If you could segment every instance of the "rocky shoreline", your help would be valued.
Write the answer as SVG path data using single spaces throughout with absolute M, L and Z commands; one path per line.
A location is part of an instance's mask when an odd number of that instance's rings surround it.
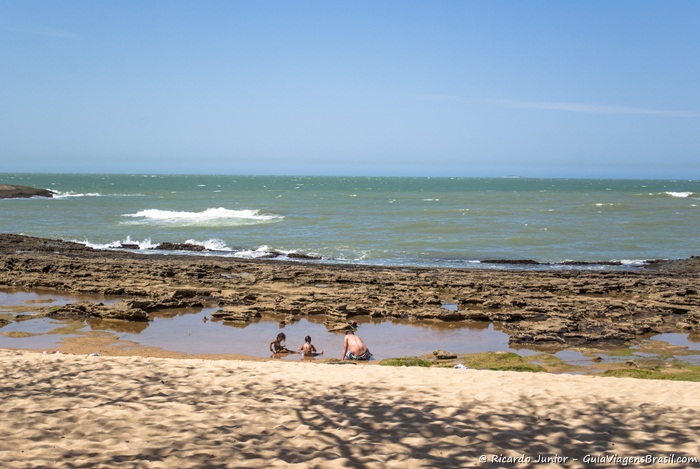
M 132 252 L 95 250 L 77 243 L 0 233 L 0 286 L 30 289 L 48 288 L 70 293 L 94 293 L 122 297 L 121 301 L 108 305 L 84 302 L 46 309 L 42 314 L 57 317 L 96 317 L 146 322 L 151 312 L 172 308 L 195 306 L 218 307 L 214 316 L 227 321 L 248 322 L 267 315 L 283 315 L 288 323 L 309 315 L 323 318 L 329 329 L 346 327 L 359 317 L 385 318 L 394 320 L 475 321 L 493 322 L 497 328 L 509 335 L 511 344 L 555 350 L 574 347 L 595 348 L 611 345 L 631 345 L 652 334 L 671 332 L 700 334 L 700 258 L 672 261 L 656 261 L 645 267 L 627 270 L 509 270 L 396 268 L 270 260 L 252 260 L 186 255 L 137 254 Z

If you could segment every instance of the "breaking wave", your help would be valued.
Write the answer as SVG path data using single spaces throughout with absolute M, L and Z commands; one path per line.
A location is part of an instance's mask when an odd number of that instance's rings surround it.
M 294 250 L 275 250 L 265 244 L 255 249 L 235 249 L 228 246 L 223 240 L 214 238 L 203 241 L 188 239 L 183 244 L 162 243 L 154 243 L 149 237 L 141 241 L 135 240 L 128 236 L 120 241 L 114 241 L 107 243 L 97 243 L 86 240 L 69 240 L 97 250 L 128 250 L 137 251 L 144 254 L 152 253 L 157 254 L 185 254 L 206 256 L 210 255 L 248 259 L 277 259 L 281 260 L 304 259 L 321 260 L 321 256 L 314 254 L 304 254 Z
M 86 193 L 64 192 L 58 192 L 51 190 L 54 192 L 53 199 L 66 199 L 70 198 L 89 197 L 101 197 L 104 195 L 100 193 Z
M 201 212 L 173 211 L 154 209 L 148 209 L 139 211 L 133 214 L 126 214 L 122 216 L 134 219 L 131 223 L 138 224 L 156 223 L 161 224 L 188 226 L 236 226 L 254 224 L 282 220 L 284 216 L 273 214 L 261 214 L 259 210 L 232 210 L 221 207 L 216 208 L 209 208 Z
M 695 195 L 693 192 L 664 192 L 664 194 L 674 197 L 685 198 L 691 197 Z
M 689 191 L 665 191 L 664 192 L 652 193 L 645 194 L 652 197 L 659 197 L 661 198 L 666 197 L 683 198 L 696 197 L 700 196 L 698 193 Z
M 147 238 L 141 241 L 133 240 L 128 235 L 123 241 L 115 241 L 108 243 L 98 243 L 92 242 L 87 239 L 81 240 L 73 240 L 71 241 L 86 245 L 88 247 L 99 250 L 112 249 L 120 249 L 126 246 L 143 250 L 151 249 L 155 248 L 156 244 L 152 243 L 150 238 Z

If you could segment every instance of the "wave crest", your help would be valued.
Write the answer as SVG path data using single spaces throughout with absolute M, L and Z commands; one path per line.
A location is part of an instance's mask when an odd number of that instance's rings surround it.
M 668 197 L 681 198 L 698 197 L 700 194 L 695 192 L 685 191 L 664 191 L 666 192 L 651 193 L 645 194 L 651 197 L 661 197 L 659 198 Z
M 232 251 L 232 248 L 228 247 L 224 241 L 220 239 L 213 238 L 205 241 L 200 241 L 193 239 L 189 239 L 185 241 L 185 244 L 195 245 L 204 247 L 207 251 Z
M 156 223 L 191 226 L 195 225 L 200 226 L 232 226 L 261 223 L 279 220 L 283 219 L 283 216 L 274 214 L 261 214 L 259 210 L 255 209 L 233 210 L 220 207 L 216 208 L 209 208 L 200 212 L 174 211 L 155 209 L 148 209 L 139 211 L 133 214 L 125 214 L 124 217 L 134 218 L 136 223 Z
M 53 199 L 58 199 L 77 198 L 80 197 L 101 197 L 104 195 L 100 193 L 84 193 L 66 192 L 54 191 Z
M 666 191 L 668 192 L 664 192 L 664 194 L 674 197 L 685 198 L 686 198 L 696 195 L 692 192 L 676 192 Z

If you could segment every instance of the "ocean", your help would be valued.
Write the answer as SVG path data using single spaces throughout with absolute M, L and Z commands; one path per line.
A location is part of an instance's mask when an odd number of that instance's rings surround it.
M 652 259 L 676 259 L 700 255 L 700 180 L 674 180 L 487 178 L 242 176 L 227 175 L 5 174 L 0 174 L 0 183 L 46 188 L 58 193 L 54 199 L 0 199 L 0 232 L 76 241 L 100 249 L 120 249 L 122 245 L 137 246 L 141 253 L 176 252 L 153 249 L 162 243 L 186 243 L 207 248 L 195 254 L 252 258 L 269 257 L 288 259 L 292 253 L 314 258 L 299 261 L 392 266 L 522 268 L 582 268 L 595 269 L 632 268 Z M 515 261 L 536 261 L 532 265 Z

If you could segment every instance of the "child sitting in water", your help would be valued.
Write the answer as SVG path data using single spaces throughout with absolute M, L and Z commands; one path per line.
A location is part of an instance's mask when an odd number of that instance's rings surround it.
M 275 340 L 270 343 L 270 350 L 273 354 L 280 353 L 296 353 L 286 348 L 287 347 L 281 343 L 286 340 L 286 335 L 281 331 L 277 336 Z
M 315 356 L 323 354 L 323 351 L 317 352 L 317 351 L 314 345 L 312 345 L 310 336 L 305 336 L 305 343 L 300 347 L 299 353 L 303 356 Z

